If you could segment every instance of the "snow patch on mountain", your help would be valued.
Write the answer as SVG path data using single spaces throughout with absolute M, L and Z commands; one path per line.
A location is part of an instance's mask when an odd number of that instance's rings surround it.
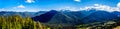
M 113 7 L 106 5 L 99 4 L 95 4 L 92 6 L 87 6 L 83 8 L 80 8 L 80 10 L 89 10 L 93 9 L 106 11 L 111 12 L 117 11 L 120 12 L 120 2 L 115 6 L 117 7 Z

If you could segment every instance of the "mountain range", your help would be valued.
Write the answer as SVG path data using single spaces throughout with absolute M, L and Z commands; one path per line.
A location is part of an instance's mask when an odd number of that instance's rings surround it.
M 120 12 L 115 11 L 115 12 L 107 12 L 107 11 L 95 10 L 95 9 L 92 9 L 92 10 L 83 10 L 83 11 L 68 11 L 67 9 L 66 11 L 56 11 L 55 10 L 54 11 L 53 10 L 43 14 L 44 14 L 38 15 L 39 17 L 33 17 L 34 18 L 33 20 L 36 20 L 42 22 L 42 21 L 47 21 L 47 22 L 45 22 L 45 23 L 47 23 L 47 24 L 69 24 L 69 25 L 76 25 L 76 24 L 87 24 L 87 23 L 103 22 L 103 23 L 108 21 L 115 21 L 115 20 L 120 20 L 116 18 L 120 18 Z M 45 19 L 42 20 L 42 19 L 36 19 L 36 18 L 45 18 Z M 46 19 L 46 18 L 49 18 L 49 19 Z M 52 12 L 54 12 L 54 14 Z M 42 17 L 41 15 L 43 15 Z M 51 16 L 51 17 L 50 17 Z M 44 22 L 43 23 L 44 23 Z
M 115 21 L 119 20 L 120 16 L 120 12 L 114 11 L 114 12 L 100 11 L 102 10 L 90 9 L 92 10 L 88 10 L 76 11 L 68 11 L 70 10 L 59 11 L 53 10 L 49 11 L 45 11 L 33 12 L 8 12 L 2 11 L 0 12 L 0 16 L 6 16 L 7 14 L 7 16 L 11 15 L 18 14 L 24 17 L 29 16 L 35 21 L 38 21 L 42 23 L 49 24 L 64 24 L 62 25 L 66 24 L 73 25 L 80 24 L 84 24 L 98 22 L 104 22 L 111 21 Z

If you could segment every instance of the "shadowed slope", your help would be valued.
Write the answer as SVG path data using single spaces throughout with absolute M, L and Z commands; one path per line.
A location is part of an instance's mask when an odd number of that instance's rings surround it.
M 52 11 L 46 12 L 46 13 L 39 16 L 33 17 L 32 19 L 36 21 L 44 22 L 48 22 L 54 15 L 58 13 L 58 12 L 54 10 L 50 10 Z

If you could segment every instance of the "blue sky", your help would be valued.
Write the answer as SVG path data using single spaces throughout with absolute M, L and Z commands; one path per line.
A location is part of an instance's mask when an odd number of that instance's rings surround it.
M 51 9 L 58 10 L 67 9 L 76 10 L 80 10 L 81 6 L 82 8 L 88 6 L 93 6 L 95 4 L 105 5 L 111 7 L 117 7 L 117 5 L 120 1 L 120 0 L 0 0 L 0 10 L 3 11 L 34 11 L 32 12 L 36 11 L 40 11 L 53 10 Z

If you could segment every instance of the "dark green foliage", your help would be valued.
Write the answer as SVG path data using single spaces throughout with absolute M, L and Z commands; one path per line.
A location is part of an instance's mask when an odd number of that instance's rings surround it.
M 16 15 L 12 16 L 0 16 L 0 29 L 45 29 L 45 26 L 40 23 L 41 22 L 37 22 L 33 21 L 30 17 L 23 18 L 19 15 Z

